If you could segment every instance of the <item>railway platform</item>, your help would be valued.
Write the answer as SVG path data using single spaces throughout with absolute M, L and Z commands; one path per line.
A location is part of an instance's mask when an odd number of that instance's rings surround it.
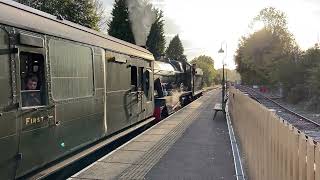
M 220 102 L 221 95 L 219 90 L 214 90 L 209 92 L 184 108 L 180 110 L 144 132 L 133 139 L 79 172 L 70 177 L 71 180 L 84 179 L 229 179 L 227 180 L 237 179 L 235 170 L 233 152 L 231 147 L 228 127 L 227 122 L 222 113 L 218 113 L 215 119 L 212 119 L 214 113 L 213 108 L 216 103 Z

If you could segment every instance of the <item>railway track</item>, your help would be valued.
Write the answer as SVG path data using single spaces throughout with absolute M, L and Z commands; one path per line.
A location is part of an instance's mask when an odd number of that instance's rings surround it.
M 312 120 L 293 111 L 273 100 L 265 96 L 261 93 L 247 86 L 239 86 L 236 88 L 247 94 L 253 99 L 267 107 L 267 108 L 275 110 L 275 112 L 278 116 L 287 121 L 295 127 L 300 131 L 314 138 L 318 141 L 320 141 L 320 123 L 318 123 Z

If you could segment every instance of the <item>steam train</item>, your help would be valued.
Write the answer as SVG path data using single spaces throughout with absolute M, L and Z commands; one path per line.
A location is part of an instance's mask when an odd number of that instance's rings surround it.
M 155 100 L 155 111 L 154 115 L 157 119 L 161 119 L 165 117 L 191 102 L 195 99 L 201 96 L 203 92 L 202 90 L 203 82 L 203 74 L 202 70 L 194 65 L 192 65 L 187 62 L 181 62 L 173 60 L 167 59 L 168 60 L 156 61 L 154 63 L 154 78 Z
M 201 70 L 193 68 L 190 64 L 180 64 L 174 61 L 168 62 L 155 62 L 152 54 L 145 49 L 97 32 L 62 19 L 14 2 L 0 0 L 0 150 L 0 179 L 15 179 L 24 176 L 33 171 L 58 161 L 63 162 L 67 156 L 84 147 L 107 138 L 118 132 L 140 124 L 147 119 L 153 119 L 155 112 L 155 106 L 169 111 L 174 110 L 174 104 L 180 103 L 185 104 L 199 95 L 201 83 L 196 79 L 201 79 Z M 25 96 L 36 99 L 35 104 L 26 103 Z M 34 89 L 29 88 L 28 82 L 33 82 Z M 176 98 L 178 100 L 170 100 L 170 96 Z M 157 88 L 154 92 L 154 84 Z M 165 115 L 165 111 L 159 113 Z

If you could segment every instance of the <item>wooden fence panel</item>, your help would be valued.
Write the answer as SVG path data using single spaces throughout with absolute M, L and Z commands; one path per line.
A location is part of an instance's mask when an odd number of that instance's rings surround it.
M 307 143 L 306 142 L 306 138 L 304 134 L 302 133 L 300 133 L 299 138 L 299 166 L 298 164 L 299 168 L 299 180 L 306 180 L 306 147 Z
M 307 180 L 314 180 L 314 176 L 315 172 L 314 169 L 315 159 L 314 155 L 315 151 L 315 145 L 312 138 L 308 138 L 307 147 L 307 169 L 306 167 L 307 171 Z
M 320 148 L 319 144 L 317 144 L 315 150 L 315 179 L 318 180 L 320 179 Z
M 295 180 L 299 180 L 299 148 L 296 147 L 299 147 L 299 131 L 295 128 L 294 127 L 294 132 L 293 145 L 292 147 L 294 159 L 293 164 L 293 179 Z
M 242 151 L 245 155 L 245 165 L 248 169 L 247 175 L 249 176 L 249 179 L 258 180 L 320 180 L 320 145 L 315 143 L 311 138 L 300 132 L 294 127 L 287 122 L 281 119 L 276 115 L 274 110 L 270 110 L 252 99 L 238 90 L 232 88 L 230 89 L 229 108 L 229 112 L 232 118 L 232 122 L 241 144 Z

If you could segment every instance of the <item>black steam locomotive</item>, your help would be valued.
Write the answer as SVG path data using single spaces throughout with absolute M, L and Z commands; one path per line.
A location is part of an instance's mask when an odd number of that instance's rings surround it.
M 154 115 L 157 119 L 161 119 L 168 116 L 168 115 L 191 102 L 195 99 L 202 95 L 203 77 L 203 73 L 201 69 L 186 62 L 181 62 L 173 60 L 167 59 L 168 60 L 156 61 L 154 63 L 154 78 L 155 100 L 155 111 Z

